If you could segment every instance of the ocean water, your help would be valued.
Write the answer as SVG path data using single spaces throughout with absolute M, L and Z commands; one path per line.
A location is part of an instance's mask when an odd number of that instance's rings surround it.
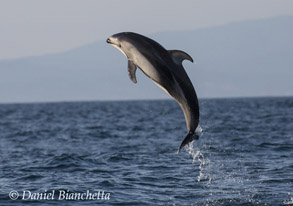
M 88 102 L 24 104 L 0 104 L 0 205 L 157 205 L 288 205 L 293 204 L 293 96 L 282 98 L 247 98 L 225 99 L 200 99 L 201 118 L 199 131 L 201 137 L 177 154 L 177 149 L 187 133 L 183 114 L 176 102 L 171 100 L 157 101 Z

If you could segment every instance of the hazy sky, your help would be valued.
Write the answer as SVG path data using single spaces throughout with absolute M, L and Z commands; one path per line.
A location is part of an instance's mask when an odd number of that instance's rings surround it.
M 147 34 L 171 30 L 190 30 L 205 27 L 210 27 L 223 24 L 251 19 L 256 19 L 284 15 L 293 15 L 293 0 L 223 0 L 219 1 L 215 0 L 206 0 L 202 1 L 192 0 L 149 0 L 145 1 L 133 0 L 49 0 L 0 0 L 0 59 L 13 58 L 50 53 L 67 50 L 88 43 L 104 39 L 113 33 L 124 31 L 134 31 Z

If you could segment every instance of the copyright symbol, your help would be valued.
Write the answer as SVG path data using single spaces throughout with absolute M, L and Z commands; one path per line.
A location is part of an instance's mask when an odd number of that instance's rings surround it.
M 19 193 L 16 191 L 14 190 L 10 192 L 9 195 L 9 196 L 11 200 L 15 200 L 19 197 Z

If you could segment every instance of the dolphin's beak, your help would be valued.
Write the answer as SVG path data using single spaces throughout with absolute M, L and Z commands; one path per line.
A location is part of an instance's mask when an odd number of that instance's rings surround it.
M 110 37 L 105 41 L 110 44 L 111 44 L 111 45 L 116 47 L 119 48 L 121 47 L 121 45 L 118 41 L 118 43 L 115 41 L 116 40 Z

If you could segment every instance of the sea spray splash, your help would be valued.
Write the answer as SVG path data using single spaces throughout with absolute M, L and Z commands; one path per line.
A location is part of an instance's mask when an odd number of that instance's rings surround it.
M 291 194 L 292 193 L 288 192 L 288 196 L 290 197 L 290 200 L 284 200 L 283 203 L 285 205 L 293 205 L 293 197 L 291 197 L 290 196 Z
M 199 174 L 197 177 L 197 181 L 199 182 L 203 179 L 209 180 L 208 181 L 210 184 L 211 180 L 211 179 L 208 174 L 204 174 L 205 166 L 207 166 L 210 162 L 211 161 L 207 158 L 205 158 L 203 154 L 197 146 L 194 150 L 194 146 L 193 142 L 195 141 L 193 141 L 189 143 L 188 147 L 186 147 L 186 150 L 188 153 L 192 158 L 192 164 L 196 164 L 197 160 L 199 163 L 199 167 L 198 165 L 199 170 Z M 202 135 L 202 131 L 203 131 L 201 127 L 199 125 L 198 128 L 196 130 L 197 133 L 200 137 Z
M 197 160 L 199 163 L 199 167 L 198 165 L 199 171 L 199 175 L 197 177 L 197 181 L 200 182 L 203 178 L 208 179 L 209 183 L 211 180 L 206 173 L 205 175 L 204 172 L 205 166 L 209 164 L 209 159 L 205 158 L 204 156 L 199 149 L 199 148 L 194 149 L 193 142 L 191 142 L 186 149 L 188 153 L 192 158 L 192 164 L 196 164 Z

